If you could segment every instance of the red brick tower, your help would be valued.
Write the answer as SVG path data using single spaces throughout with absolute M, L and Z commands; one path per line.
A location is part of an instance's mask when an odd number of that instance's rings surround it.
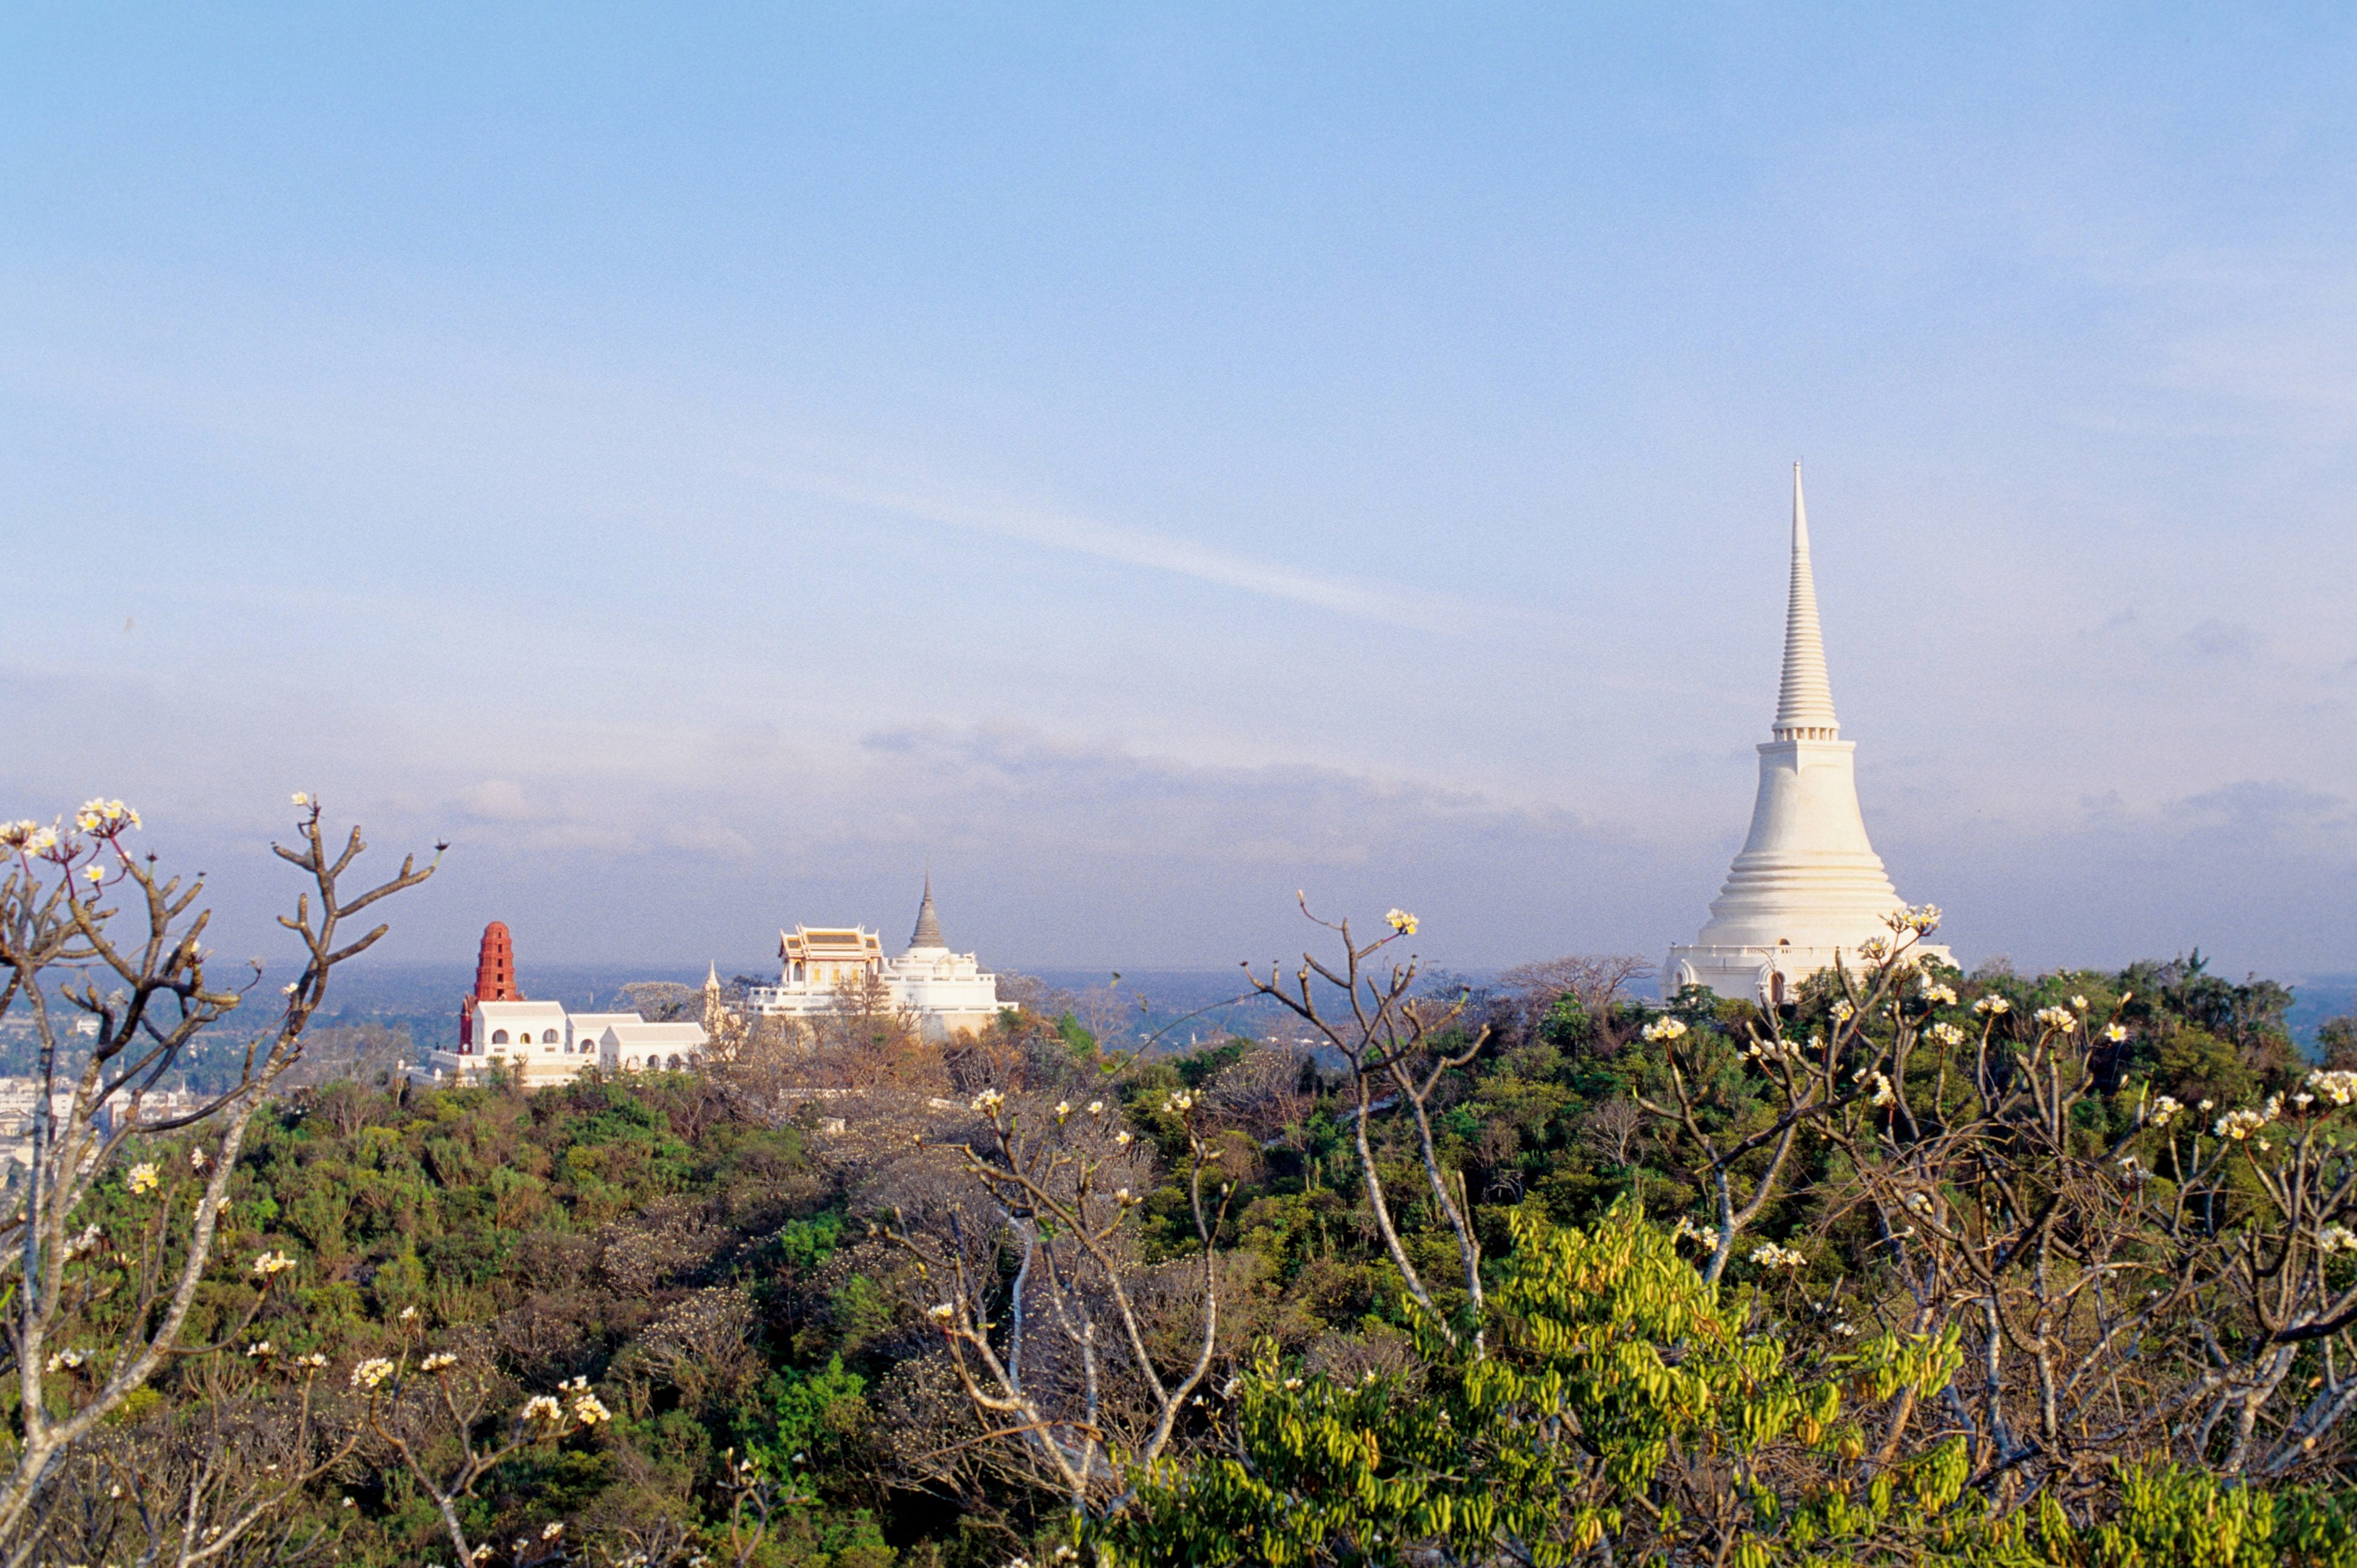
M 483 1001 L 511 1001 L 522 999 L 515 984 L 511 935 L 502 922 L 494 920 L 486 927 L 479 945 L 477 977 L 472 992 L 461 1001 L 459 1029 L 461 1052 L 472 1049 L 472 1004 Z
M 522 999 L 514 982 L 514 967 L 510 932 L 502 922 L 494 920 L 486 927 L 479 948 L 477 978 L 471 999 L 479 1001 L 510 1001 Z

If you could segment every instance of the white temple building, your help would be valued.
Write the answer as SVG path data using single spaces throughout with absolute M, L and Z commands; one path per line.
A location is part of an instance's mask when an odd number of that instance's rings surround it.
M 593 1066 L 604 1072 L 683 1070 L 698 1067 L 703 1059 L 719 996 L 716 971 L 708 975 L 705 994 L 706 1023 L 645 1020 L 639 1012 L 569 1012 L 560 1002 L 527 1000 L 517 988 L 510 934 L 503 923 L 495 920 L 487 927 L 480 943 L 476 986 L 460 1000 L 457 1049 L 436 1049 L 406 1071 L 410 1079 L 420 1084 L 462 1086 L 482 1083 L 496 1070 L 528 1090 L 576 1079 Z
M 914 1013 L 926 1037 L 940 1039 L 956 1032 L 985 1029 L 1000 1013 L 996 974 L 982 970 L 974 954 L 951 952 L 943 938 L 927 878 L 910 945 L 896 957 L 883 955 L 879 934 L 863 928 L 816 928 L 800 925 L 780 936 L 780 978 L 777 986 L 753 988 L 748 994 L 748 1010 L 762 1016 L 808 1022 L 841 1010 L 856 991 L 871 981 L 879 983 L 887 1007 Z
M 1860 945 L 1871 939 L 1891 940 L 1886 917 L 1905 907 L 1868 840 L 1856 789 L 1853 742 L 1841 741 L 1823 649 L 1800 467 L 1794 465 L 1791 580 L 1781 692 L 1770 743 L 1760 745 L 1760 779 L 1749 836 L 1693 945 L 1672 947 L 1663 972 L 1664 995 L 1698 984 L 1727 996 L 1779 1004 L 1803 979 L 1840 961 L 1857 967 Z M 1953 963 L 1948 949 L 1926 946 L 1912 951 Z

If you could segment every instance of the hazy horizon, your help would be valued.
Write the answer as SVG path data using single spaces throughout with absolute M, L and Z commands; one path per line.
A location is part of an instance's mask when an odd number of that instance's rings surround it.
M 222 951 L 285 952 L 268 918 L 294 880 L 267 853 L 307 789 L 392 856 L 449 838 L 444 872 L 393 909 L 383 961 L 465 960 L 488 918 L 511 924 L 521 957 L 694 968 L 799 921 L 907 929 L 929 864 L 952 943 L 1005 969 L 1209 969 L 1300 953 L 1299 889 L 1324 913 L 1418 912 L 1427 957 L 1462 970 L 1692 940 L 1743 835 L 1780 661 L 1789 463 L 1804 458 L 1832 683 L 1873 836 L 1902 896 L 1943 906 L 1955 950 L 2032 969 L 2208 951 L 2228 974 L 2357 971 L 2355 458 L 2357 24 L 2341 11 L 1725 9 L 1700 13 L 1461 7 L 1428 16 L 1211 7 L 1183 14 L 404 9 L 367 14 L 22 11 L 0 28 L 0 405 L 20 630 L 0 668 L 5 814 L 50 818 L 95 792 L 133 800 L 167 865 L 213 873 Z

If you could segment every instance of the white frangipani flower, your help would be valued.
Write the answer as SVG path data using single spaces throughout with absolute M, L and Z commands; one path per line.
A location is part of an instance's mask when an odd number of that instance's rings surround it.
M 2318 1070 L 2310 1073 L 2305 1080 L 2306 1087 L 2338 1105 L 2346 1106 L 2357 1098 L 2357 1071 L 2341 1070 Z

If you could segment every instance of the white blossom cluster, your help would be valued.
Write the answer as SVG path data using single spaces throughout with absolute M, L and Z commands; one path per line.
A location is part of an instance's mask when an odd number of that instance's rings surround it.
M 1770 1241 L 1754 1250 L 1749 1255 L 1750 1262 L 1757 1265 L 1767 1268 L 1800 1269 L 1808 1261 L 1800 1251 Z
M 995 1089 L 985 1089 L 975 1095 L 970 1103 L 970 1109 L 975 1112 L 995 1115 L 1003 1105 L 1006 1098 L 1002 1092 Z
M 2165 1127 L 2186 1110 L 2180 1101 L 2164 1093 L 2154 1101 L 2149 1119 L 2151 1125 L 2157 1129 Z
M 573 1416 L 585 1426 L 593 1426 L 611 1420 L 611 1412 L 588 1389 L 587 1377 L 577 1376 L 560 1387 L 560 1391 L 573 1402 Z
M 1419 922 L 1416 916 L 1397 908 L 1388 910 L 1385 919 L 1392 929 L 1400 935 L 1412 936 L 1415 934 Z
M 2239 1108 L 2229 1112 L 2218 1119 L 2213 1127 L 2216 1135 L 2238 1141 L 2246 1141 L 2267 1124 L 2271 1118 L 2263 1112 Z
M 2347 1105 L 2357 1099 L 2357 1071 L 2339 1070 L 2318 1070 L 2310 1073 L 2305 1081 L 2308 1088 L 2337 1105 Z
M 1663 1016 L 1647 1025 L 1641 1032 L 1642 1038 L 1651 1043 L 1659 1043 L 1679 1039 L 1688 1033 L 1688 1026 L 1684 1021 L 1674 1016 Z
M 0 847 L 16 851 L 27 856 L 45 856 L 57 849 L 59 836 L 54 826 L 45 827 L 30 819 L 0 824 Z
M 1932 1039 L 1942 1045 L 1953 1047 L 1961 1044 L 1965 1037 L 1965 1033 L 1960 1026 L 1951 1022 L 1943 1021 L 1931 1025 L 1927 1032 Z
M 93 799 L 83 805 L 76 814 L 76 825 L 81 832 L 110 837 L 127 829 L 135 829 L 141 826 L 139 813 L 121 800 Z
M 1974 1004 L 1974 1011 L 1976 1015 L 1999 1015 L 2010 1011 L 2010 1003 L 2003 996 L 1989 995 L 1979 998 Z
M 1932 1004 L 1956 1005 L 1959 1000 L 1957 993 L 1948 985 L 1935 982 L 1926 975 L 1921 983 L 1921 993 L 1923 1000 Z
M 2040 1008 L 2034 1015 L 2034 1019 L 2042 1028 L 2059 1031 L 2066 1031 L 2075 1026 L 2078 1022 L 2077 1015 L 2066 1007 L 2057 1005 Z
M 2319 1232 L 2318 1238 L 2319 1251 L 2328 1254 L 2342 1251 L 2357 1251 L 2357 1232 L 2339 1223 L 2326 1225 Z

